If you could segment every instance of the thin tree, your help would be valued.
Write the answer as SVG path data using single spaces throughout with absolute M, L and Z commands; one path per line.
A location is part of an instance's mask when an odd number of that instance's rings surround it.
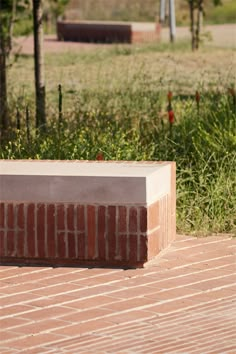
M 0 123 L 1 135 L 3 136 L 9 125 L 8 103 L 7 98 L 7 59 L 10 53 L 11 49 L 11 38 L 13 22 L 15 12 L 16 2 L 8 0 L 0 0 Z
M 9 66 L 9 59 L 12 48 L 13 27 L 15 22 L 22 16 L 17 17 L 17 15 L 21 15 L 26 12 L 29 6 L 29 0 L 0 0 L 0 134 L 2 138 L 10 125 L 10 121 L 8 103 L 7 76 Z
M 45 103 L 46 99 L 45 90 L 44 65 L 43 42 L 43 21 L 42 0 L 33 0 L 33 17 L 34 39 L 34 65 L 35 81 L 36 103 L 36 127 L 42 130 L 46 130 L 46 116 Z
M 9 123 L 8 120 L 8 114 L 7 93 L 7 85 L 6 64 L 6 60 L 7 52 L 6 47 L 5 40 L 1 35 L 0 40 L 0 129 L 3 136 L 3 132 L 5 132 L 7 128 Z M 1 15 L 0 18 L 0 33 L 2 33 L 2 26 Z
M 194 51 L 198 49 L 199 49 L 201 37 L 203 21 L 204 13 L 204 6 L 206 5 L 207 1 L 208 0 L 187 0 L 189 6 L 190 22 L 191 42 L 192 50 Z M 221 5 L 221 0 L 210 0 L 207 2 L 212 2 L 214 6 Z
M 193 0 L 188 0 L 189 8 L 190 20 L 190 24 L 191 40 L 191 45 L 193 52 L 196 48 L 195 39 L 195 26 L 194 15 L 195 1 Z
M 195 39 L 195 49 L 199 49 L 200 39 L 200 35 L 202 30 L 203 18 L 203 10 L 204 0 L 198 0 L 197 3 L 197 15 Z

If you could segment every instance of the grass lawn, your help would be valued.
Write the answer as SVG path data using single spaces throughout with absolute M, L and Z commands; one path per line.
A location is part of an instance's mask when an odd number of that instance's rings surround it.
M 177 94 L 193 94 L 196 89 L 203 88 L 222 89 L 235 82 L 234 66 L 235 62 L 235 51 L 228 49 L 220 50 L 204 49 L 197 53 L 192 53 L 189 49 L 189 42 L 181 42 L 173 47 L 168 44 L 124 45 L 113 45 L 80 51 L 54 54 L 47 54 L 45 58 L 45 68 L 46 86 L 49 105 L 57 89 L 59 82 L 64 88 L 66 98 L 64 103 L 76 99 L 76 93 L 84 89 L 112 90 L 129 87 L 140 89 L 140 85 L 154 91 L 171 89 Z M 22 96 L 29 96 L 33 94 L 34 88 L 33 57 L 22 55 L 9 71 L 9 85 L 12 98 Z

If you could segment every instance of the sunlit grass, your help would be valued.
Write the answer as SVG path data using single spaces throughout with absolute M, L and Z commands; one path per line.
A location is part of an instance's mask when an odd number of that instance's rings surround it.
M 23 158 L 44 159 L 95 159 L 98 152 L 102 152 L 106 160 L 173 160 L 177 162 L 177 221 L 178 231 L 199 234 L 218 232 L 236 232 L 236 115 L 233 97 L 227 90 L 235 84 L 232 51 L 216 51 L 202 50 L 198 55 L 191 53 L 182 45 L 172 50 L 167 48 L 158 50 L 155 46 L 112 46 L 87 52 L 52 55 L 46 55 L 47 109 L 48 126 L 46 134 L 35 131 L 34 127 L 33 62 L 32 57 L 21 57 L 9 72 L 9 85 L 11 116 L 13 128 L 9 133 L 9 139 L 0 147 L 0 157 L 15 159 Z M 167 112 L 167 90 L 173 91 L 172 107 L 175 115 L 175 123 L 170 131 Z M 58 124 L 58 83 L 62 84 L 63 98 L 63 125 Z M 30 117 L 29 136 L 25 124 L 25 107 L 29 107 Z M 17 107 L 22 129 L 16 130 L 16 116 Z M 200 105 L 198 110 L 195 98 L 196 89 L 200 94 Z

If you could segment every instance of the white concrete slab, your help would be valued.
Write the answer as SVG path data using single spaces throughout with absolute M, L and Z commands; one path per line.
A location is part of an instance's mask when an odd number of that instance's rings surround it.
M 72 202 L 94 204 L 149 204 L 155 201 L 158 197 L 169 193 L 170 189 L 170 178 L 171 171 L 170 164 L 146 163 L 138 162 L 124 163 L 65 161 L 40 161 L 0 160 L 0 201 L 45 202 L 51 203 L 62 202 Z
M 102 176 L 106 177 L 110 176 L 123 177 L 121 176 L 134 177 L 144 177 L 162 168 L 159 164 L 137 162 L 125 163 L 102 162 L 96 163 L 97 162 L 66 161 L 30 160 L 32 161 L 18 160 L 0 160 L 0 175 L 26 175 L 31 176 L 35 175 L 46 176 Z

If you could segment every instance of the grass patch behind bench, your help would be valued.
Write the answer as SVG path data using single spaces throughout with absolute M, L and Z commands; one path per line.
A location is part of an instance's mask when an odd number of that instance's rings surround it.
M 34 128 L 33 75 L 33 64 L 32 57 L 22 57 L 10 71 L 9 87 L 11 94 L 10 105 L 12 125 L 8 138 L 0 146 L 0 158 L 13 159 L 95 159 L 99 151 L 108 160 L 174 160 L 177 164 L 177 222 L 178 232 L 201 234 L 224 232 L 236 233 L 236 122 L 235 99 L 231 90 L 234 80 L 231 64 L 234 53 L 230 50 L 226 52 L 203 50 L 197 55 L 181 48 L 159 52 L 154 48 L 142 47 L 113 47 L 79 54 L 60 54 L 56 58 L 51 55 L 46 57 L 47 97 L 48 106 L 47 110 L 48 124 L 46 133 L 36 132 Z M 172 106 L 176 121 L 170 126 L 167 111 L 167 93 L 170 89 L 173 93 Z M 59 124 L 57 84 L 62 83 L 63 97 L 62 122 Z M 197 89 L 200 95 L 199 108 L 194 95 Z M 25 123 L 26 106 L 29 113 L 29 124 Z M 17 117 L 20 122 L 20 130 L 16 126 Z

